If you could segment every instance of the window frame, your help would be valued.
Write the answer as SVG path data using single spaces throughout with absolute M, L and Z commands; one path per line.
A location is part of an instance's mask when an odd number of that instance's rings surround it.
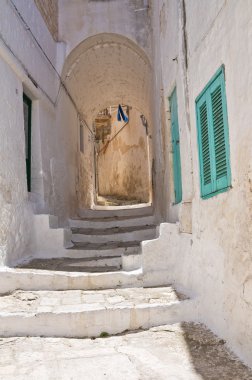
M 173 165 L 173 174 L 174 196 L 174 205 L 180 204 L 183 198 L 182 181 L 182 169 L 181 165 L 180 142 L 180 133 L 179 129 L 178 110 L 177 87 L 175 86 L 168 99 L 169 100 L 170 116 L 170 127 L 171 133 L 172 149 L 173 155 L 172 153 Z M 176 126 L 173 126 L 173 122 L 174 124 Z
M 225 69 L 223 64 L 210 80 L 197 97 L 195 101 L 196 114 L 197 134 L 199 161 L 200 179 L 201 199 L 207 199 L 221 193 L 228 191 L 231 187 L 231 175 L 230 154 L 229 135 L 229 131 L 226 96 L 225 83 Z M 225 147 L 225 152 L 227 172 L 225 177 L 218 179 L 216 177 L 215 143 L 214 138 L 213 111 L 212 110 L 211 95 L 219 86 L 221 89 L 221 95 L 222 105 Z M 205 186 L 204 182 L 203 158 L 202 153 L 202 141 L 201 137 L 202 127 L 199 114 L 200 108 L 206 102 L 207 112 L 208 142 L 210 158 L 210 164 L 211 182 Z
M 32 126 L 32 101 L 23 91 L 23 105 L 24 103 L 27 105 L 28 109 L 28 122 L 27 141 L 27 147 L 26 146 L 26 135 L 25 138 L 25 150 L 27 149 L 28 157 L 27 159 L 26 157 L 26 167 L 27 187 L 27 191 L 31 193 L 31 162 L 32 158 L 31 153 L 31 138 L 32 130 L 31 132 Z

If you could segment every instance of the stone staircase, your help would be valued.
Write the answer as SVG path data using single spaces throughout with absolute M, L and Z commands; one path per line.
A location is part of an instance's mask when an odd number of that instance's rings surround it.
M 55 247 L 56 235 L 60 234 L 60 229 L 55 228 L 50 230 L 51 236 L 46 236 L 47 243 L 51 241 L 51 245 L 46 245 L 40 254 L 32 258 L 28 258 L 25 263 L 21 263 L 20 267 L 38 269 L 48 269 L 56 271 L 95 272 L 112 272 L 120 270 L 129 271 L 135 270 L 141 268 L 141 242 L 144 241 L 154 239 L 158 237 L 158 227 L 156 226 L 151 206 L 142 208 L 122 209 L 117 210 L 113 209 L 105 210 L 87 210 L 80 212 L 80 216 L 69 220 L 69 228 L 61 229 L 62 234 L 64 233 L 64 249 L 63 242 L 56 252 Z M 41 248 L 45 242 L 40 240 L 39 244 Z M 41 231 L 45 226 L 36 228 Z M 56 221 L 54 227 L 58 224 Z M 46 251 L 51 252 L 51 255 Z
M 14 268 L 0 268 L 0 336 L 40 336 L 73 337 L 81 338 L 115 334 L 167 324 L 195 320 L 196 301 L 178 292 L 171 286 L 162 286 L 150 288 L 144 287 L 142 262 L 142 241 L 158 238 L 158 229 L 150 207 L 113 210 L 88 210 L 81 213 L 79 217 L 69 220 L 69 229 L 63 231 L 57 228 L 54 218 L 49 223 L 53 229 L 46 228 L 45 217 L 38 216 L 39 225 L 35 228 L 43 235 L 40 240 L 36 239 L 37 254 L 31 259 Z M 64 235 L 65 248 L 58 246 Z M 51 249 L 46 258 L 41 257 L 43 253 Z
M 69 245 L 72 250 L 82 250 L 85 254 L 85 258 L 89 257 L 89 263 L 94 265 L 97 269 L 110 271 L 122 269 L 127 270 L 133 270 L 141 267 L 141 248 L 140 246 L 142 241 L 154 239 L 158 236 L 158 229 L 154 222 L 154 217 L 151 215 L 131 215 L 129 210 L 118 210 L 117 213 L 113 212 L 107 212 L 100 210 L 89 211 L 87 215 L 77 219 L 72 219 L 69 221 L 71 232 L 70 240 L 72 244 Z M 152 208 L 148 208 L 145 213 L 151 212 Z M 86 265 L 87 271 L 91 270 Z

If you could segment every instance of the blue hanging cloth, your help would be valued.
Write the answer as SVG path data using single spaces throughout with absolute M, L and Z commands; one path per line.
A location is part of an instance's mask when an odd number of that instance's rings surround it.
M 121 108 L 120 104 L 118 107 L 117 118 L 118 121 L 121 121 L 120 106 Z
M 123 119 L 124 122 L 128 122 L 128 118 L 124 113 L 122 108 L 120 104 L 119 103 L 117 115 L 117 120 L 120 121 Z

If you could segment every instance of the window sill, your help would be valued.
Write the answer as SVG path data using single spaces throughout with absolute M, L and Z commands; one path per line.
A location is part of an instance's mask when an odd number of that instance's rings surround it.
M 232 188 L 232 186 L 228 186 L 228 187 L 221 189 L 217 191 L 203 196 L 201 194 L 201 198 L 204 200 L 211 198 L 221 193 L 222 193 L 226 192 Z

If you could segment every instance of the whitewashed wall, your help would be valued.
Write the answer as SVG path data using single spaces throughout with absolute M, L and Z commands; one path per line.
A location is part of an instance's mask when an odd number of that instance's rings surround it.
M 166 98 L 176 83 L 178 91 L 178 107 L 181 138 L 181 156 L 183 183 L 183 200 L 192 195 L 192 234 L 184 234 L 178 231 L 184 220 L 183 213 L 179 212 L 176 218 L 180 223 L 177 229 L 171 228 L 169 224 L 164 224 L 161 238 L 163 253 L 163 262 L 167 269 L 165 281 L 171 281 L 191 290 L 192 294 L 198 294 L 200 298 L 200 319 L 226 340 L 232 349 L 249 364 L 252 365 L 251 343 L 252 339 L 252 238 L 252 163 L 251 92 L 252 78 L 251 63 L 252 53 L 250 39 L 252 31 L 252 3 L 248 0 L 213 1 L 203 0 L 186 0 L 186 29 L 188 56 L 188 87 L 190 117 L 188 126 L 186 120 L 186 100 L 183 88 L 183 50 L 181 34 L 181 21 L 180 17 L 182 2 L 174 0 L 164 1 L 159 0 L 154 22 L 161 25 L 160 35 L 154 35 L 157 40 L 161 37 L 160 47 L 161 55 L 161 63 L 155 67 L 162 72 L 163 80 L 160 84 Z M 229 126 L 232 183 L 232 188 L 228 191 L 206 200 L 201 200 L 195 110 L 195 99 L 222 64 L 225 64 L 227 105 Z M 172 187 L 171 163 L 168 159 L 166 174 L 167 193 Z M 167 194 L 168 204 L 166 217 L 168 221 L 174 220 L 174 213 Z M 164 128 L 166 128 L 165 145 L 170 147 L 169 114 Z M 190 151 L 188 147 L 191 143 L 193 177 L 192 188 L 187 183 L 190 178 Z M 192 128 L 189 136 L 187 128 Z M 185 238 L 188 242 L 185 246 Z
M 18 0 L 11 1 L 3 0 L 0 4 L 0 31 L 2 39 L 0 45 L 0 82 L 1 86 L 0 147 L 1 156 L 0 169 L 1 186 L 0 193 L 1 204 L 0 233 L 1 264 L 12 264 L 27 255 L 31 231 L 33 210 L 37 212 L 55 213 L 59 215 L 61 223 L 65 222 L 66 217 L 76 213 L 76 175 L 78 143 L 78 131 L 77 114 L 71 103 L 62 90 L 59 92 L 59 78 L 52 66 L 61 68 L 64 57 L 64 44 L 56 44 L 52 38 L 38 10 L 32 1 Z M 23 120 L 23 90 L 33 100 L 32 119 L 32 192 L 28 195 L 26 185 L 25 154 L 24 126 Z M 26 22 L 47 56 L 47 59 L 29 32 Z
M 25 153 L 24 138 L 24 129 L 20 122 L 23 116 L 22 89 L 22 85 L 8 65 L 2 60 L 0 60 L 1 93 L 0 112 L 0 154 L 1 158 L 0 171 L 0 265 L 15 259 L 19 259 L 29 243 L 29 233 L 31 229 L 29 221 L 31 215 L 31 211 L 28 204 L 26 185 Z

